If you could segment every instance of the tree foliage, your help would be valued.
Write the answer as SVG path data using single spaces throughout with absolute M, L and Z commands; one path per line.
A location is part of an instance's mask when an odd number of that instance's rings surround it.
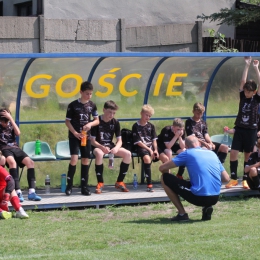
M 260 7 L 256 5 L 251 5 L 251 6 L 241 9 L 227 9 L 229 8 L 220 9 L 220 12 L 211 14 L 212 15 L 204 15 L 206 14 L 199 15 L 196 17 L 202 19 L 203 21 L 208 20 L 211 22 L 215 22 L 217 21 L 219 25 L 224 24 L 237 26 L 251 22 L 255 22 L 260 19 Z M 255 0 L 254 2 L 259 4 L 259 0 Z

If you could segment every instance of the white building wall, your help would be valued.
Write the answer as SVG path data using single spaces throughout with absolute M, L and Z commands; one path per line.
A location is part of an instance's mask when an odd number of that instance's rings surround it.
M 44 18 L 51 19 L 116 19 L 120 18 L 125 19 L 126 27 L 137 26 L 146 26 L 167 24 L 174 23 L 179 23 L 184 24 L 189 23 L 193 23 L 197 20 L 197 15 L 201 15 L 203 13 L 209 15 L 215 12 L 219 12 L 221 8 L 229 8 L 234 7 L 235 0 L 86 0 L 44 0 Z M 203 25 L 203 36 L 208 36 L 207 32 L 205 32 L 209 27 L 219 31 L 229 37 L 234 38 L 234 27 L 225 25 L 219 26 L 213 23 L 205 22 Z

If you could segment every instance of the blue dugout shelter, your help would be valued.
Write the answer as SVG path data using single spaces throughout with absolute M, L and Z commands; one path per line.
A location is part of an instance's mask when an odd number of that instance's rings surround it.
M 41 139 L 48 141 L 48 131 L 44 132 L 44 129 L 39 128 L 26 136 L 28 126 L 32 124 L 42 125 L 55 124 L 51 134 L 57 135 L 57 140 L 61 140 L 67 137 L 67 130 L 64 123 L 67 105 L 79 97 L 80 85 L 82 81 L 92 81 L 94 88 L 92 99 L 97 105 L 99 113 L 101 114 L 104 102 L 108 100 L 114 100 L 120 108 L 115 117 L 125 123 L 124 127 L 129 127 L 139 118 L 142 105 L 148 103 L 154 107 L 155 113 L 152 120 L 160 120 L 172 121 L 173 118 L 178 117 L 185 119 L 192 115 L 192 107 L 195 102 L 202 102 L 206 108 L 204 119 L 235 118 L 238 108 L 238 90 L 244 65 L 244 56 L 250 56 L 254 59 L 259 59 L 260 53 L 67 53 L 33 54 L 0 54 L 0 106 L 9 108 L 16 122 L 20 127 L 24 127 L 23 135 L 24 141 L 35 140 L 40 135 Z M 249 69 L 249 77 L 255 79 L 253 68 Z M 222 129 L 223 125 L 218 125 L 216 120 L 216 127 Z

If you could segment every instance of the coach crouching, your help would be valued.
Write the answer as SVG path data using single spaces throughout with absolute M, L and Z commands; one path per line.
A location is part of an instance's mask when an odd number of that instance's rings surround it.
M 213 211 L 213 206 L 218 202 L 221 186 L 221 181 L 226 182 L 230 179 L 228 174 L 214 152 L 201 148 L 197 138 L 194 136 L 188 136 L 185 140 L 185 145 L 187 149 L 171 160 L 161 165 L 159 169 L 162 173 L 161 182 L 164 189 L 169 198 L 177 209 L 179 213 L 174 217 L 170 219 L 173 221 L 189 221 L 189 217 L 184 208 L 180 200 L 179 195 L 188 202 L 197 206 L 202 206 L 202 221 L 211 220 L 211 216 Z M 180 179 L 169 173 L 169 169 L 184 166 L 187 168 L 190 180 L 188 181 Z

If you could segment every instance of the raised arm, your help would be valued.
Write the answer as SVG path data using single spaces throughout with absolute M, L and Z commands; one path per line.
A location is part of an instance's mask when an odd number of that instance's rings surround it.
M 250 57 L 245 57 L 245 65 L 241 80 L 240 87 L 240 91 L 243 91 L 244 84 L 246 83 L 247 79 L 248 72 L 251 62 L 252 58 Z
M 258 87 L 257 94 L 260 95 L 260 77 L 259 66 L 259 62 L 258 60 L 254 60 L 253 62 L 253 66 L 255 70 L 256 74 L 257 81 Z

